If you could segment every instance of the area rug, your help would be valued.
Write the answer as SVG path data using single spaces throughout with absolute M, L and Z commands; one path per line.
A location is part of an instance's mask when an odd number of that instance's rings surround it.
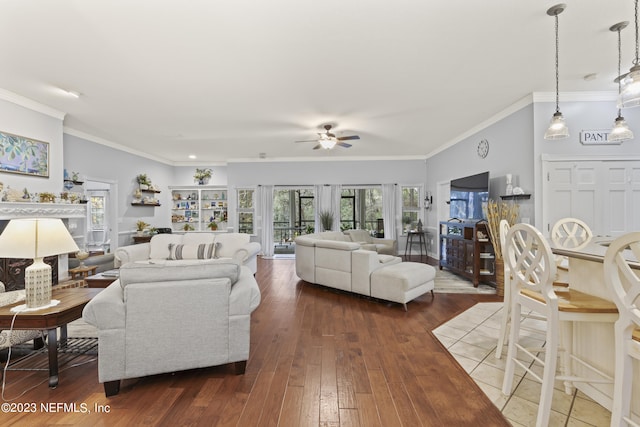
M 480 283 L 477 288 L 473 286 L 472 282 L 447 270 L 440 270 L 436 265 L 436 275 L 434 293 L 458 293 L 481 294 L 495 294 L 496 290 L 495 287 L 488 284 Z

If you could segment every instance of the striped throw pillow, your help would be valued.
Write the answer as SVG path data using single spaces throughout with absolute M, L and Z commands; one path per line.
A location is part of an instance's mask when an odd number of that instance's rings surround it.
M 194 259 L 211 259 L 215 257 L 216 243 L 191 245 L 177 244 L 170 243 L 169 246 L 169 256 L 167 259 L 171 260 Z

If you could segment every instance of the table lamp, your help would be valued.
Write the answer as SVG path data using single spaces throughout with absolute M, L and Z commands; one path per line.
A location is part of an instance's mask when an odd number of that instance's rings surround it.
M 53 218 L 25 218 L 10 220 L 0 237 L 0 257 L 9 258 L 34 258 L 34 263 L 25 269 L 25 280 L 26 302 L 27 308 L 35 308 L 48 305 L 51 301 L 51 267 L 43 261 L 43 257 L 79 251 L 79 249 L 61 219 Z

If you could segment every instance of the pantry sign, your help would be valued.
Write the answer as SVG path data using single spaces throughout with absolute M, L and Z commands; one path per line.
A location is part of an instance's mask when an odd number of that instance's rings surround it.
M 609 135 L 611 131 L 610 129 L 599 129 L 595 130 L 582 130 L 580 133 L 580 142 L 584 145 L 618 145 L 622 143 L 622 141 L 609 141 Z

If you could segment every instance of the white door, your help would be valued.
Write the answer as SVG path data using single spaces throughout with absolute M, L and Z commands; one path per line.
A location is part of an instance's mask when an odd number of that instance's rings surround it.
M 622 161 L 618 162 L 605 162 L 603 166 L 604 180 L 604 207 L 605 228 L 611 236 L 617 236 L 633 230 L 640 230 L 640 162 L 630 161 Z
M 596 235 L 616 236 L 640 228 L 640 161 L 605 160 L 601 161 L 547 161 L 543 162 L 544 183 L 543 188 L 543 223 L 547 234 L 551 227 L 559 218 L 572 217 L 585 221 Z

